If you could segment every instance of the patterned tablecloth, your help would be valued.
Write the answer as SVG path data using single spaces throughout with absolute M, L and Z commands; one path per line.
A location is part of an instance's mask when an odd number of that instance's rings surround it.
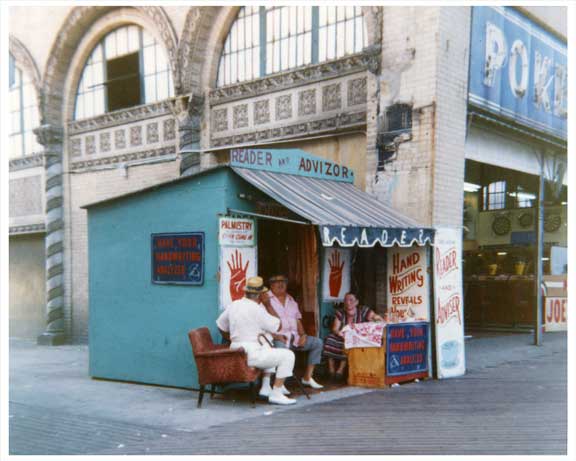
M 342 331 L 344 336 L 345 349 L 369 347 L 382 347 L 382 340 L 386 324 L 381 322 L 367 322 L 365 323 L 359 323 L 345 326 Z

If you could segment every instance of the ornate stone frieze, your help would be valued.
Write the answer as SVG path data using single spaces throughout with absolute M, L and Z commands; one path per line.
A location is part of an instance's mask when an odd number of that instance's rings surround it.
M 341 91 L 341 84 L 339 83 L 327 85 L 322 88 L 322 111 L 328 111 L 337 110 L 341 109 L 342 104 Z
M 303 67 L 290 71 L 272 75 L 267 77 L 238 84 L 221 87 L 212 90 L 209 94 L 209 104 L 213 106 L 241 99 L 245 99 L 309 84 L 332 78 L 341 77 L 353 73 L 369 70 L 373 72 L 380 67 L 380 45 L 373 45 L 362 52 L 347 56 L 340 59 Z
M 44 153 L 35 153 L 33 154 L 18 158 L 10 159 L 9 164 L 9 171 L 15 171 L 30 168 L 42 166 L 44 165 Z
M 142 145 L 142 126 L 138 125 L 134 126 L 130 126 L 130 146 L 138 146 Z
M 175 131 L 175 120 L 173 119 L 166 119 L 163 123 L 164 141 L 169 141 L 174 140 L 176 136 Z
M 115 149 L 124 149 L 126 146 L 126 134 L 125 129 L 117 129 L 119 130 L 115 130 L 114 134 L 115 138 Z
M 332 117 L 304 122 L 268 129 L 218 138 L 212 138 L 211 147 L 219 147 L 246 144 L 253 144 L 270 140 L 287 139 L 312 134 L 352 128 L 356 126 L 363 126 L 366 122 L 366 111 L 361 111 L 350 113 L 341 113 Z
M 276 97 L 276 120 L 278 121 L 290 118 L 292 117 L 292 95 L 288 94 L 289 95 L 284 95 Z
M 366 76 L 361 78 L 353 79 L 348 81 L 348 98 L 347 103 L 348 107 L 360 104 L 365 104 L 367 101 L 367 80 Z
M 16 226 L 11 226 L 9 229 L 9 234 L 11 235 L 20 234 L 41 233 L 45 232 L 46 228 L 44 223 L 39 223 L 41 224 L 36 224 Z
M 96 140 L 94 135 L 89 135 L 85 137 L 86 153 L 88 155 L 95 155 L 96 153 Z
M 111 149 L 111 133 L 109 132 L 102 132 L 104 133 L 100 133 L 99 137 L 100 143 L 100 152 L 103 153 L 109 152 Z
M 225 131 L 228 130 L 228 112 L 227 107 L 223 109 L 216 109 L 212 111 L 212 130 L 215 132 Z
M 146 143 L 149 144 L 155 143 L 159 142 L 159 137 L 158 124 L 157 122 L 153 122 L 146 125 Z
M 89 170 L 94 167 L 97 167 L 111 165 L 155 158 L 165 157 L 176 153 L 176 146 L 169 146 L 161 148 L 129 153 L 113 156 L 79 161 L 71 163 L 71 168 L 73 171 L 84 170 Z
M 95 117 L 83 120 L 72 121 L 68 123 L 68 135 L 74 135 L 86 132 L 99 130 L 111 127 L 122 125 L 160 116 L 166 115 L 171 113 L 170 101 L 167 100 L 156 103 L 129 108 L 108 113 Z
M 239 129 L 248 127 L 248 104 L 241 104 L 233 107 L 233 125 L 234 129 Z
M 263 100 L 259 100 L 254 103 L 254 124 L 259 125 L 264 124 L 270 122 L 270 113 L 269 102 L 268 98 Z
M 298 93 L 298 115 L 303 116 L 312 115 L 316 113 L 316 89 L 308 89 Z

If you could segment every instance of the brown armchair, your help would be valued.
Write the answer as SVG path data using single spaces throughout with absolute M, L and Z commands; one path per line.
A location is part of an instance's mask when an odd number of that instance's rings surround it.
M 206 385 L 211 384 L 211 397 L 213 396 L 215 386 L 231 383 L 249 383 L 252 403 L 254 405 L 256 397 L 255 383 L 262 371 L 247 365 L 247 357 L 244 349 L 231 350 L 228 346 L 214 344 L 208 327 L 191 330 L 188 334 L 198 371 L 200 390 L 197 407 L 201 407 Z

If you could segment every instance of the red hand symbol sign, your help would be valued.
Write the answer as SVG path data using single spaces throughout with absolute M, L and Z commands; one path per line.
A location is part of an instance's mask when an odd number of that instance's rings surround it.
M 342 282 L 342 273 L 345 262 L 340 263 L 340 251 L 335 251 L 330 255 L 329 264 L 330 268 L 329 281 L 329 286 L 330 296 L 335 298 L 338 297 L 341 288 Z
M 242 254 L 236 249 L 235 253 L 231 256 L 231 260 L 226 262 L 230 270 L 230 294 L 232 301 L 240 299 L 244 296 L 244 289 L 246 282 L 246 273 L 250 261 L 247 261 L 245 267 L 242 269 Z

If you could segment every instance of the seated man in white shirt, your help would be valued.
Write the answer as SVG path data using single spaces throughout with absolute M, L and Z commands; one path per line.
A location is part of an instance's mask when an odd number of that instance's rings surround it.
M 230 349 L 242 348 L 246 351 L 248 365 L 264 370 L 265 374 L 260 395 L 267 395 L 270 403 L 285 405 L 294 404 L 297 400 L 286 397 L 283 392 L 285 378 L 292 376 L 295 358 L 294 353 L 287 349 L 277 349 L 270 346 L 264 337 L 267 334 L 278 332 L 281 328 L 281 322 L 273 309 L 259 304 L 260 296 L 269 290 L 264 286 L 262 277 L 252 277 L 247 280 L 244 290 L 245 297 L 230 304 L 219 317 L 216 322 L 219 329 L 224 332 L 228 332 L 231 342 Z M 275 373 L 276 377 L 273 388 L 270 388 L 270 373 Z

